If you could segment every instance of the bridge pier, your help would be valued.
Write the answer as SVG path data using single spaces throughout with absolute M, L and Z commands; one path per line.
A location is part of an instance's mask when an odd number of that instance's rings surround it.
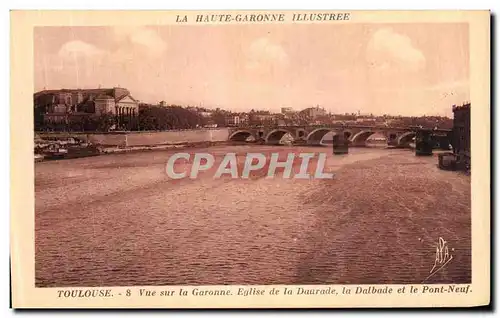
M 398 137 L 396 133 L 390 132 L 386 134 L 387 144 L 388 146 L 397 147 L 398 145 Z

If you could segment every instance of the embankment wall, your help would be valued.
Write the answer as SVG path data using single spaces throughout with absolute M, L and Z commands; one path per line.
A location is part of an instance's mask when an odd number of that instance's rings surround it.
M 229 137 L 229 128 L 219 128 L 217 129 L 179 130 L 155 132 L 119 132 L 97 133 L 73 132 L 64 133 L 62 132 L 39 132 L 35 134 L 42 138 L 68 138 L 72 137 L 99 145 L 108 146 L 135 147 L 133 146 L 153 146 L 188 143 L 209 142 L 218 142 L 227 141 Z

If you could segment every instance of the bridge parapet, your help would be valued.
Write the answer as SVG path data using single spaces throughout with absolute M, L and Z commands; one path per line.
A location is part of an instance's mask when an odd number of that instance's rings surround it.
M 399 127 L 377 126 L 355 125 L 333 125 L 304 125 L 282 126 L 275 125 L 271 126 L 243 126 L 231 128 L 229 132 L 229 140 L 244 141 L 250 137 L 254 140 L 264 142 L 267 144 L 279 144 L 281 139 L 288 134 L 292 137 L 295 142 L 304 142 L 310 145 L 321 145 L 324 137 L 330 133 L 333 135 L 342 133 L 349 139 L 352 146 L 365 146 L 368 138 L 375 133 L 379 133 L 385 136 L 389 145 L 398 146 L 403 146 L 409 143 L 416 133 L 419 127 Z M 452 130 L 440 129 L 436 129 L 434 133 L 441 134 L 447 134 Z

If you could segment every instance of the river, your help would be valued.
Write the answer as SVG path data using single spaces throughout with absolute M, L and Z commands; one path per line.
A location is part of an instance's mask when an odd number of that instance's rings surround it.
M 269 284 L 363 284 L 386 283 L 463 283 L 471 282 L 471 243 L 470 178 L 462 173 L 438 170 L 436 157 L 416 157 L 410 150 L 366 148 L 352 148 L 347 156 L 334 156 L 328 147 L 281 147 L 249 145 L 225 146 L 184 150 L 191 152 L 208 152 L 214 155 L 218 164 L 226 152 L 234 152 L 239 156 L 251 152 L 270 153 L 279 151 L 280 157 L 290 152 L 327 152 L 325 170 L 335 174 L 334 179 L 302 179 L 266 178 L 264 173 L 255 173 L 249 179 L 213 178 L 213 171 L 206 171 L 195 179 L 170 180 L 165 173 L 166 160 L 177 150 L 140 152 L 35 163 L 35 203 L 36 287 L 86 286 Z M 446 240 L 453 258 L 443 269 L 428 278 L 435 261 L 436 245 L 440 237 Z

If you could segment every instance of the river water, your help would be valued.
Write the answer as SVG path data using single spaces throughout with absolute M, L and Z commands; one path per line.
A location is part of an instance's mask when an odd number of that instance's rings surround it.
M 247 152 L 271 153 L 280 152 L 280 158 L 291 152 L 324 152 L 328 155 L 324 170 L 335 174 L 333 180 L 266 178 L 266 172 L 254 172 L 249 179 L 213 178 L 213 169 L 200 174 L 196 179 L 170 180 L 165 173 L 165 165 L 169 157 L 178 150 L 141 152 L 35 163 L 36 287 L 87 286 L 166 285 L 281 284 L 363 284 L 386 283 L 463 283 L 471 281 L 470 177 L 457 172 L 442 171 L 437 168 L 437 157 L 416 157 L 410 150 L 354 148 L 346 156 L 333 156 L 330 148 L 316 147 L 227 146 L 182 150 L 192 152 L 209 152 L 216 157 L 216 166 L 227 152 L 237 153 L 239 165 Z M 436 245 L 440 237 L 446 240 L 453 258 L 443 269 L 428 278 L 435 261 Z M 190 163 L 175 167 L 189 171 Z

